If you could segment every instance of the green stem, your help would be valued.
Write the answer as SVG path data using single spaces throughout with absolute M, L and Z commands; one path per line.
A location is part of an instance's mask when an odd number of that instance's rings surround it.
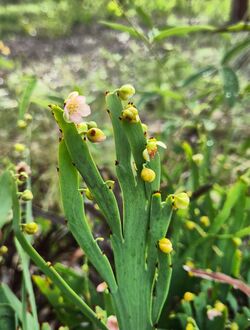
M 105 324 L 104 324 L 98 319 L 96 314 L 93 311 L 71 288 L 56 271 L 53 267 L 48 264 L 31 245 L 27 240 L 24 235 L 20 230 L 20 209 L 19 202 L 17 198 L 17 189 L 16 184 L 13 180 L 13 227 L 15 234 L 16 238 L 24 250 L 30 257 L 33 261 L 45 275 L 49 277 L 54 284 L 58 286 L 58 287 L 79 309 L 86 316 L 102 330 L 108 330 Z

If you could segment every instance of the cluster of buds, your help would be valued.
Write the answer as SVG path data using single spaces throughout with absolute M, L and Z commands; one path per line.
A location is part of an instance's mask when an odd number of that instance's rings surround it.
M 22 231 L 29 235 L 35 235 L 33 234 L 37 233 L 38 229 L 39 229 L 38 225 L 34 222 L 29 222 L 31 223 L 23 224 L 21 226 Z
M 226 308 L 226 306 L 221 302 L 217 300 L 215 303 L 213 308 L 209 307 L 207 311 L 207 316 L 209 320 L 212 320 L 217 317 L 222 316 L 222 314 Z
M 159 146 L 165 149 L 167 148 L 165 144 L 163 142 L 159 141 L 152 137 L 153 138 L 149 138 L 147 141 L 146 147 L 143 152 L 143 157 L 145 160 L 149 162 L 150 160 L 154 158 L 158 150 L 158 146 Z
M 86 98 L 78 94 L 75 90 L 74 92 L 70 93 L 64 102 L 64 118 L 66 122 L 75 123 L 76 127 L 79 134 L 87 137 L 90 142 L 97 143 L 104 141 L 106 137 L 103 131 L 97 127 L 96 122 L 92 121 L 88 122 L 84 122 L 83 119 L 84 118 L 91 114 L 91 110 L 89 106 L 86 102 Z
M 30 174 L 31 174 L 31 170 L 29 165 L 23 161 L 22 161 L 18 163 L 16 167 L 16 176 L 18 185 L 20 185 L 24 184 L 27 180 Z
M 121 117 L 122 120 L 125 120 L 131 123 L 138 123 L 140 120 L 137 108 L 135 106 L 132 102 L 129 102 L 127 106 L 126 106 L 122 112 Z

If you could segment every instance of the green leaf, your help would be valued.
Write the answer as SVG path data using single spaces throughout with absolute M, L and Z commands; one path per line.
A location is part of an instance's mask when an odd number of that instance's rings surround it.
M 23 119 L 25 113 L 28 109 L 30 102 L 31 96 L 36 85 L 37 80 L 36 77 L 30 77 L 24 90 L 19 104 L 19 119 Z
M 181 26 L 169 28 L 158 32 L 153 39 L 153 41 L 159 41 L 163 39 L 165 39 L 172 36 L 182 36 L 191 33 L 203 31 L 215 31 L 215 27 L 214 27 L 210 25 L 194 25 L 192 26 L 188 25 L 186 26 Z
M 1 330 L 15 330 L 16 328 L 16 319 L 14 310 L 12 309 L 10 305 L 6 304 L 0 304 L 0 314 Z
M 149 28 L 153 28 L 153 23 L 151 19 L 150 15 L 147 14 L 141 6 L 136 6 L 135 9 L 137 14 L 140 18 L 146 27 L 147 26 Z
M 39 325 L 37 313 L 36 302 L 31 279 L 30 275 L 29 266 L 29 257 L 25 252 L 21 246 L 17 239 L 15 239 L 15 242 L 18 253 L 20 257 L 20 261 L 22 266 L 23 275 L 23 279 L 25 284 L 26 291 L 28 296 L 31 307 L 33 318 L 33 329 L 35 330 L 39 329 Z M 28 326 L 30 327 L 31 325 L 28 321 Z
M 242 193 L 246 190 L 246 186 L 243 182 L 239 181 L 238 181 L 231 187 L 227 194 L 227 196 L 224 204 L 221 210 L 214 219 L 214 220 L 210 227 L 208 232 L 214 234 L 218 233 L 223 225 L 229 217 L 231 213 L 233 208 L 236 206 L 239 199 L 240 197 L 241 199 Z
M 246 48 L 250 45 L 250 38 L 244 39 L 246 40 L 241 41 L 235 45 L 226 52 L 222 58 L 221 63 L 223 65 L 229 64 L 228 63 L 229 61 L 233 59 Z
M 232 32 L 249 31 L 250 31 L 250 24 L 249 24 L 245 22 L 240 22 L 230 26 L 227 29 L 227 31 Z
M 203 67 L 203 68 L 199 70 L 195 73 L 191 75 L 186 79 L 182 82 L 181 87 L 185 87 L 189 85 L 194 82 L 200 78 L 201 78 L 209 74 L 216 73 L 217 71 L 216 67 L 209 65 L 210 66 Z
M 116 23 L 113 23 L 105 21 L 100 21 L 100 23 L 114 30 L 121 31 L 121 32 L 125 32 L 134 37 L 141 37 L 141 33 L 132 27 L 129 27 L 125 25 Z
M 234 234 L 236 237 L 242 237 L 250 235 L 250 226 L 247 227 L 242 229 L 238 231 Z
M 18 319 L 22 322 L 22 304 L 21 302 L 15 295 L 8 286 L 7 284 L 2 283 L 0 287 L 0 290 L 3 294 L 7 300 L 9 304 L 10 304 L 17 315 Z M 28 311 L 27 313 L 27 317 L 28 323 L 32 328 L 32 329 L 34 328 L 33 323 L 34 325 L 34 320 L 30 313 Z
M 0 228 L 2 228 L 8 220 L 8 215 L 11 209 L 12 205 L 12 180 L 9 171 L 5 171 L 0 177 Z
M 235 105 L 239 92 L 239 83 L 238 78 L 236 74 L 231 68 L 227 67 L 222 67 L 221 72 L 223 84 L 224 92 L 224 96 L 227 103 L 230 107 L 233 107 Z

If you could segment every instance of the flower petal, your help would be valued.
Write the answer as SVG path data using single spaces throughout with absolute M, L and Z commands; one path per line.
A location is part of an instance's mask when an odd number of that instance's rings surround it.
M 165 149 L 167 148 L 166 144 L 161 141 L 157 141 L 156 144 L 161 147 Z
M 74 92 L 71 92 L 65 100 L 65 103 L 71 99 L 76 97 L 80 94 L 76 91 L 72 91 Z
M 91 110 L 89 106 L 89 104 L 88 106 L 85 102 L 85 104 L 79 105 L 79 109 L 78 112 L 82 115 L 80 116 L 85 117 L 91 114 Z

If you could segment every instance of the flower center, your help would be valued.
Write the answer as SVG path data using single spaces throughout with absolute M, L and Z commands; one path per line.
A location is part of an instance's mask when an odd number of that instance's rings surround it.
M 78 106 L 77 102 L 71 101 L 67 106 L 67 108 L 70 115 L 71 113 L 71 115 L 77 112 L 78 110 Z

